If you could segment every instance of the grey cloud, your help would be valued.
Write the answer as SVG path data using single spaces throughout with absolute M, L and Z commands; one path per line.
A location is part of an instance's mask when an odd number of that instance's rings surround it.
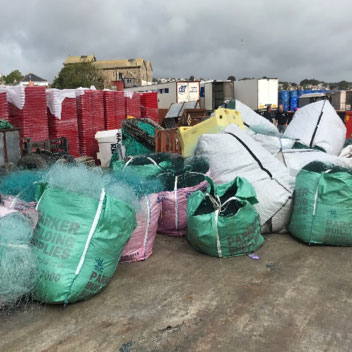
M 51 80 L 62 67 L 62 63 L 68 55 L 95 54 L 100 59 L 144 57 L 152 61 L 155 76 L 168 76 L 185 77 L 192 76 L 223 79 L 232 74 L 238 77 L 260 77 L 264 75 L 278 77 L 283 80 L 299 81 L 304 78 L 313 77 L 327 81 L 352 80 L 352 73 L 350 41 L 352 34 L 351 20 L 352 4 L 350 0 L 337 0 L 333 3 L 315 0 L 306 1 L 300 0 L 291 1 L 259 0 L 236 1 L 232 0 L 187 0 L 172 1 L 150 0 L 121 1 L 117 0 L 92 1 L 44 0 L 13 0 L 2 7 L 2 20 L 0 24 L 0 72 L 6 74 L 18 67 L 23 73 L 34 72 Z

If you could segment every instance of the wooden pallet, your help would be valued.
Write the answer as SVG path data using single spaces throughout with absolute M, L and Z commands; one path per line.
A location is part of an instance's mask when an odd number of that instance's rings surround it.
M 164 152 L 182 154 L 181 144 L 180 143 L 177 136 L 177 129 L 175 128 L 173 129 L 156 130 L 155 141 L 155 152 Z

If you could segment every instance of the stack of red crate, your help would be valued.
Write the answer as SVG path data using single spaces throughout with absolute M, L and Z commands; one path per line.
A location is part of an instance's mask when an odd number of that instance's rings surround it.
M 115 99 L 115 108 L 116 122 L 116 126 L 119 130 L 120 129 L 122 128 L 122 123 L 123 121 L 126 117 L 125 100 L 124 93 L 123 91 L 116 91 L 115 93 L 114 91 Z
M 105 91 L 103 92 L 104 102 L 104 111 L 105 129 L 108 130 L 116 129 L 117 127 L 117 123 L 115 107 L 115 91 Z
M 92 93 L 92 104 L 93 120 L 93 124 L 95 133 L 99 131 L 103 131 L 105 130 L 104 109 L 104 99 L 103 97 L 104 95 L 102 90 L 93 90 Z
M 78 130 L 79 138 L 80 154 L 94 157 L 96 148 L 95 149 L 95 144 L 93 120 L 93 106 L 92 102 L 93 98 L 93 91 L 91 90 L 76 89 L 76 106 L 77 112 Z
M 125 96 L 126 114 L 127 116 L 131 116 L 135 118 L 140 118 L 141 116 L 141 94 L 135 92 L 125 91 Z
M 7 87 L 7 93 L 9 117 L 10 123 L 16 127 L 21 129 L 21 137 L 32 138 L 32 141 L 41 141 L 49 139 L 48 118 L 47 113 L 46 100 L 45 87 L 25 87 L 17 86 L 15 87 Z
M 8 111 L 7 96 L 6 92 L 6 88 L 0 87 L 0 119 L 7 120 L 8 120 L 9 116 Z
M 105 130 L 104 111 L 104 100 L 103 95 L 104 97 L 103 91 L 99 90 L 93 90 L 92 101 L 93 122 L 94 134 L 94 157 L 96 157 L 96 154 L 99 150 L 99 146 L 97 141 L 95 137 L 96 132 Z
M 158 99 L 157 92 L 147 92 L 141 94 L 141 111 L 142 117 L 151 118 L 154 122 L 158 123 Z
M 63 137 L 67 138 L 69 146 L 69 152 L 72 156 L 77 157 L 80 155 L 79 145 L 78 128 L 75 90 L 66 90 L 48 89 L 46 93 L 47 103 L 48 108 L 47 108 L 49 127 L 49 133 L 50 139 L 54 139 Z

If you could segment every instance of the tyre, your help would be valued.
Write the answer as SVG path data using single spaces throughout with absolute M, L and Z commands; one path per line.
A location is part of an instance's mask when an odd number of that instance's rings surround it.
M 42 169 L 47 167 L 48 165 L 47 161 L 39 154 L 33 154 L 35 153 L 24 156 L 20 159 L 17 164 L 19 168 L 32 170 L 35 169 Z

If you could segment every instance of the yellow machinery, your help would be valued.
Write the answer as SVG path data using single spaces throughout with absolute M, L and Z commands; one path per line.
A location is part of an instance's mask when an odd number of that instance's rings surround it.
M 244 130 L 245 128 L 243 121 L 240 114 L 237 110 L 220 108 L 214 111 L 214 115 L 208 119 L 193 126 L 189 127 L 179 127 L 177 132 L 178 138 L 181 144 L 182 150 L 182 156 L 187 157 L 192 156 L 197 145 L 199 138 L 204 134 L 215 134 L 220 132 L 224 130 L 227 126 L 231 124 L 235 124 Z

